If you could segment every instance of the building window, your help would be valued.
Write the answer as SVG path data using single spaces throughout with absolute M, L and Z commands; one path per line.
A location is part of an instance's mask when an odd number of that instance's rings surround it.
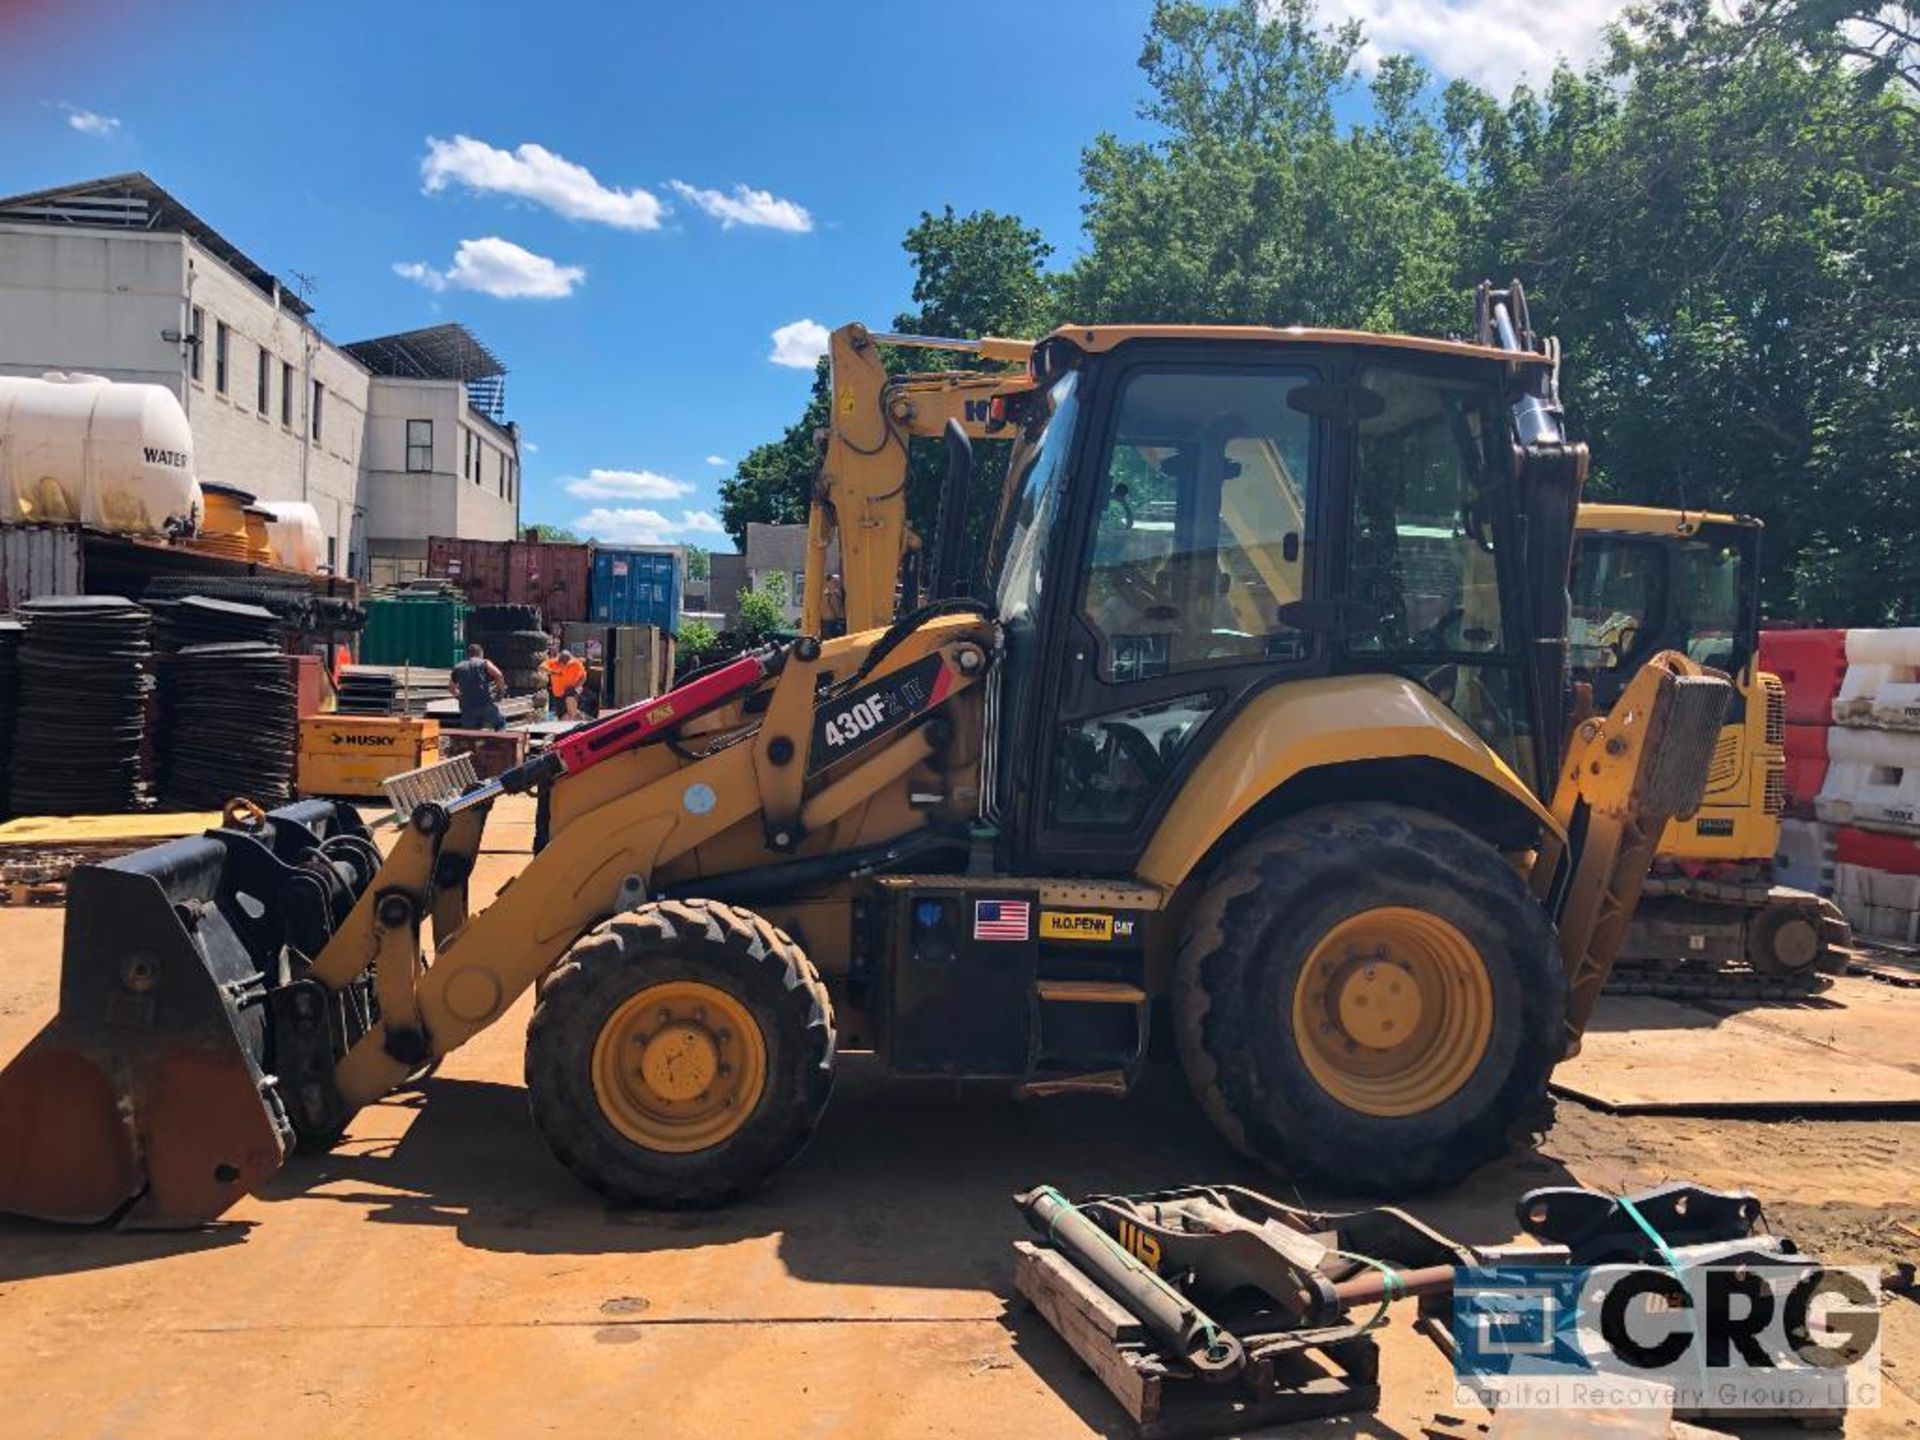
M 336 568 L 336 537 L 329 535 L 326 539 L 326 566 L 329 571 L 337 573 Z
M 190 311 L 189 341 L 190 373 L 192 380 L 198 382 L 202 380 L 202 353 L 205 315 L 203 307 L 193 306 Z
M 263 347 L 259 350 L 257 366 L 256 400 L 257 412 L 264 418 L 268 413 L 270 401 L 271 369 L 271 358 L 268 351 Z
M 229 344 L 230 334 L 229 327 L 223 322 L 216 322 L 215 365 L 215 387 L 218 394 L 228 394 L 229 378 Z
M 312 440 L 319 442 L 322 437 L 322 411 L 324 392 L 323 384 L 317 380 L 312 383 L 312 396 L 310 418 L 310 432 Z
M 293 423 L 293 368 L 290 363 L 282 362 L 281 369 L 280 404 L 280 420 L 282 425 L 290 429 Z
M 410 473 L 425 473 L 432 471 L 433 425 L 432 419 L 409 419 L 406 423 L 406 470 Z

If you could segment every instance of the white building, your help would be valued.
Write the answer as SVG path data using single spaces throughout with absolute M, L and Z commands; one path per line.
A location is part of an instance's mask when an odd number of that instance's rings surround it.
M 373 377 L 364 461 L 364 499 L 371 580 L 386 585 L 425 575 L 429 535 L 504 541 L 518 534 L 520 463 L 517 426 L 499 420 L 505 367 L 461 325 L 449 324 L 351 344 L 346 353 L 369 369 Z
M 519 461 L 516 431 L 499 418 L 502 367 L 457 325 L 342 348 L 318 332 L 305 302 L 147 176 L 135 172 L 0 200 L 0 374 L 29 375 L 68 369 L 164 386 L 180 399 L 193 428 L 198 476 L 273 500 L 306 500 L 318 510 L 329 566 L 367 579 L 373 557 L 424 556 L 429 534 L 510 539 L 518 515 Z M 426 445 L 407 445 L 408 432 L 433 437 Z

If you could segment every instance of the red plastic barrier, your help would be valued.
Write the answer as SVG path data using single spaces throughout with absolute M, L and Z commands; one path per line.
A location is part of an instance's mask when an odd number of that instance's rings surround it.
M 1847 670 L 1844 629 L 1808 629 L 1804 630 L 1763 630 L 1760 635 L 1759 669 L 1779 676 L 1785 689 L 1785 719 L 1789 725 L 1831 725 L 1832 705 Z
M 1827 740 L 1829 725 L 1787 724 L 1784 734 L 1785 787 L 1789 804 L 1801 807 L 1810 807 L 1825 781 L 1829 762 Z
M 1920 875 L 1920 840 L 1910 836 L 1864 830 L 1853 826 L 1838 826 L 1834 830 L 1835 861 L 1900 875 Z

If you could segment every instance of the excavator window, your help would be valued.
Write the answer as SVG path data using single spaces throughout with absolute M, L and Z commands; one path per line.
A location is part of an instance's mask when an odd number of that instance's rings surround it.
M 1574 677 L 1593 685 L 1596 701 L 1609 705 L 1646 652 L 1655 645 L 1665 649 L 1660 630 L 1665 607 L 1667 555 L 1662 542 L 1593 535 L 1581 537 L 1573 572 L 1569 660 Z
M 1266 659 L 1291 660 L 1305 654 L 1305 637 L 1279 618 L 1280 607 L 1306 596 L 1313 419 L 1288 405 L 1289 394 L 1312 381 L 1309 374 L 1269 369 L 1240 372 L 1189 369 L 1136 371 L 1127 378 L 1119 402 L 1115 436 L 1103 479 L 1081 613 L 1100 643 L 1099 676 L 1116 684 L 1206 667 Z
M 1685 627 L 1684 647 L 1690 658 L 1698 663 L 1732 673 L 1744 666 L 1748 645 L 1742 641 L 1742 620 L 1746 609 L 1742 568 L 1743 557 L 1739 547 L 1708 538 L 1685 542 L 1680 548 L 1682 574 L 1678 586 L 1678 601 Z

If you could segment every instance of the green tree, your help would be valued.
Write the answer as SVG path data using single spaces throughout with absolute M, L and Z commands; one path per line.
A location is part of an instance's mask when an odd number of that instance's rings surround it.
M 524 527 L 523 532 L 526 538 L 538 541 L 552 543 L 586 543 L 587 538 L 566 527 L 543 523 L 536 523 Z
M 703 581 L 709 579 L 711 571 L 709 550 L 696 545 L 687 545 L 684 549 L 687 575 L 690 580 Z
M 1044 267 L 1054 250 L 1041 233 L 1014 216 L 983 210 L 957 216 L 950 204 L 938 215 L 924 211 L 902 241 L 916 274 L 911 297 L 919 309 L 898 315 L 894 328 L 908 333 L 974 338 L 990 334 L 1017 338 L 1040 335 L 1058 323 L 1058 297 Z
M 1481 249 L 1499 269 L 1525 275 L 1543 301 L 1536 317 L 1566 344 L 1569 410 L 1595 450 L 1597 496 L 1750 512 L 1767 522 L 1765 603 L 1772 613 L 1867 625 L 1920 618 L 1920 371 L 1909 358 L 1920 352 L 1920 113 L 1886 88 L 1861 84 L 1858 62 L 1843 49 L 1723 23 L 1708 0 L 1670 0 L 1617 37 L 1602 73 L 1557 76 L 1544 99 L 1521 93 L 1507 109 L 1452 107 L 1483 193 Z
M 1425 72 L 1407 57 L 1387 57 L 1370 82 L 1371 118 L 1342 127 L 1337 107 L 1360 84 L 1358 24 L 1323 25 L 1311 0 L 1241 0 L 1222 6 L 1195 0 L 1158 0 L 1139 62 L 1151 89 L 1141 112 L 1158 133 L 1137 142 L 1101 134 L 1082 154 L 1086 250 L 1065 279 L 1074 320 L 1305 324 L 1441 332 L 1460 329 L 1466 317 L 1459 269 L 1471 196 L 1454 166 Z
M 786 624 L 781 601 L 766 589 L 746 588 L 739 591 L 737 596 L 739 619 L 736 630 L 741 639 L 750 644 L 756 644 L 784 630 Z
M 719 634 L 706 622 L 699 620 L 686 620 L 682 624 L 676 638 L 677 648 L 688 662 L 693 662 L 716 650 L 719 645 Z

